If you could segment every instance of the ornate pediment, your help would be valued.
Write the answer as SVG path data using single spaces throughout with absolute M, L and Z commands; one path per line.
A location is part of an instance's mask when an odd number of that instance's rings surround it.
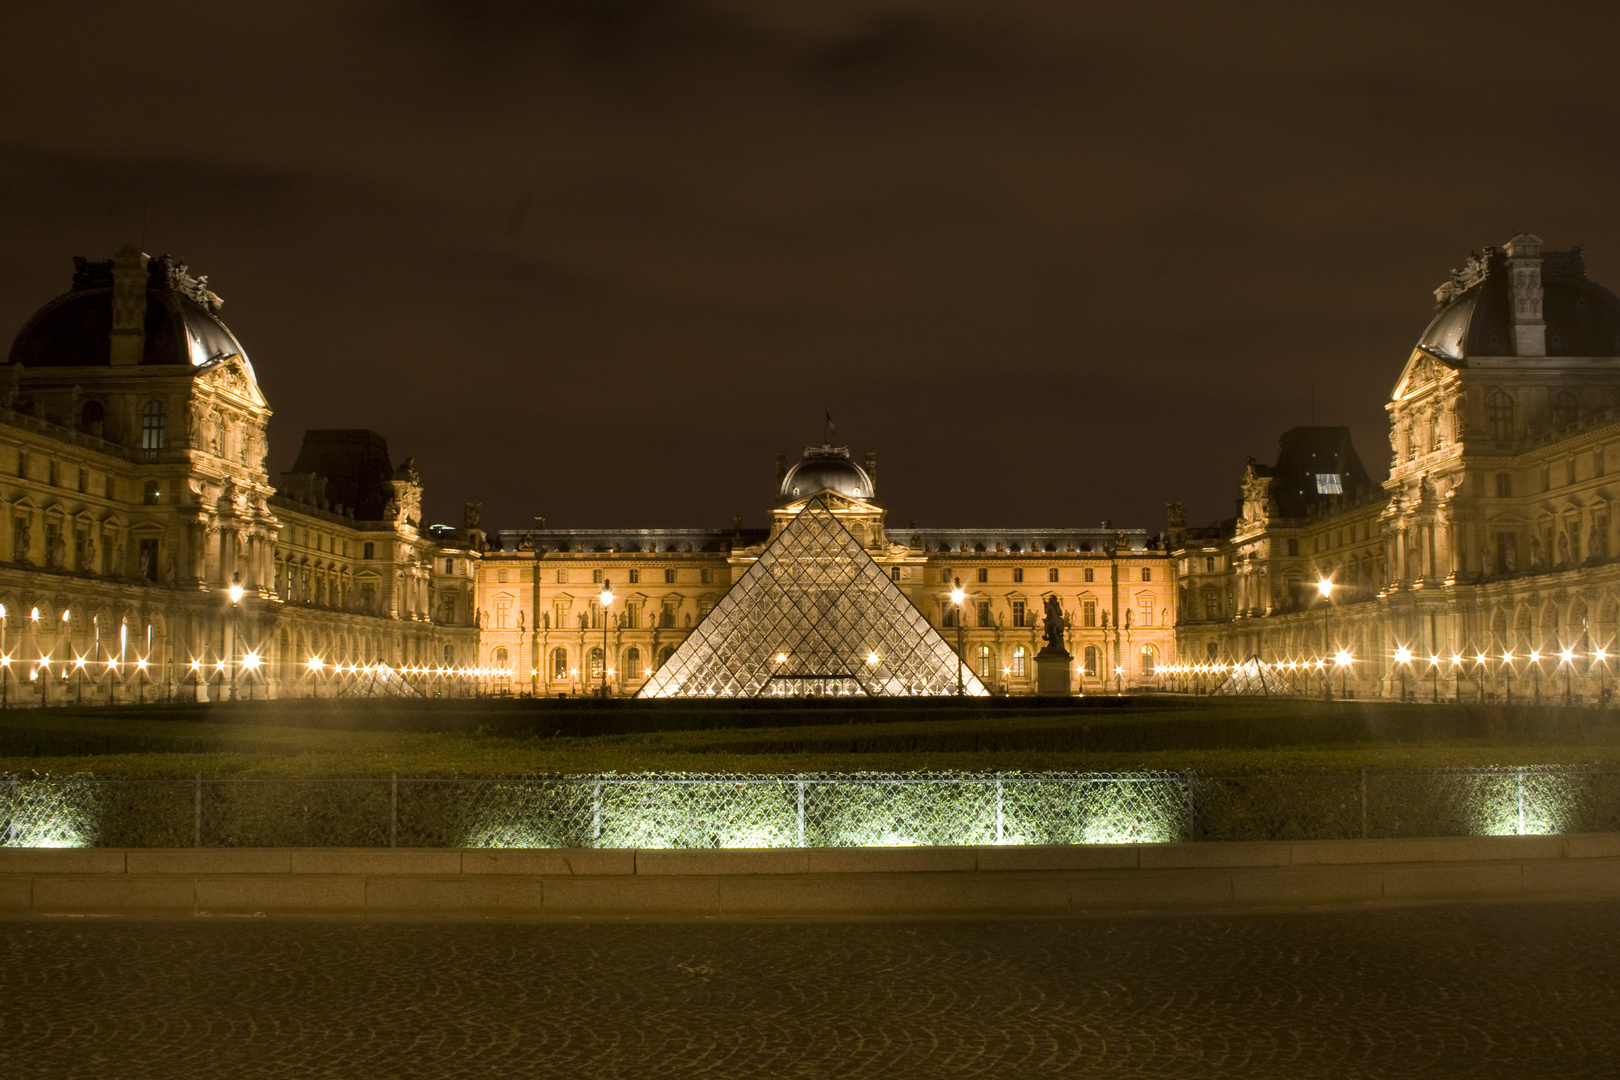
M 197 378 L 210 388 L 224 392 L 256 406 L 264 407 L 267 403 L 257 385 L 250 369 L 239 355 L 232 355 L 213 360 L 197 369 Z
M 1440 382 L 1456 368 L 1452 363 L 1420 348 L 1414 351 L 1405 368 L 1392 395 L 1392 400 L 1399 401 L 1429 385 Z

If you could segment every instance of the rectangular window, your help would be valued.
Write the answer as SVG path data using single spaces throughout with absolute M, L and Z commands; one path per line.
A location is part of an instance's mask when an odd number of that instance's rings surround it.
M 508 629 L 510 620 L 512 601 L 508 599 L 498 599 L 494 601 L 496 625 L 495 629 Z
M 640 602 L 626 602 L 622 625 L 626 628 L 639 628 L 640 622 Z
M 144 482 L 143 495 L 143 502 L 147 505 L 156 505 L 162 503 L 162 486 L 160 481 L 154 480 Z
M 74 548 L 73 567 L 82 572 L 94 572 L 94 568 L 85 566 L 85 551 L 87 534 L 83 529 L 74 531 Z
M 953 628 L 958 625 L 959 608 L 956 604 L 946 601 L 941 603 L 941 616 L 940 623 L 941 627 Z
M 1148 582 L 1152 580 L 1152 573 L 1151 568 L 1144 567 L 1141 571 L 1141 580 L 1144 582 Z
M 1021 583 L 1024 579 L 1024 572 L 1023 568 L 1013 568 L 1013 581 L 1016 583 Z
M 600 569 L 594 569 L 592 572 L 592 582 L 595 584 L 601 584 L 603 580 L 603 571 Z
M 566 569 L 558 569 L 556 573 L 556 578 L 557 584 L 567 584 L 569 579 L 568 575 L 569 571 Z
M 48 464 L 48 481 L 50 485 L 55 486 L 59 485 L 58 464 L 55 459 L 51 459 Z
M 978 568 L 976 572 L 976 578 L 979 583 L 986 583 L 988 580 L 988 572 L 987 568 Z
M 54 565 L 57 561 L 56 552 L 56 546 L 59 533 L 59 525 L 47 521 L 45 532 L 45 544 L 44 549 L 45 559 L 47 566 Z
M 704 617 L 713 609 L 714 600 L 705 597 L 698 602 L 698 609 L 700 618 Z
M 1218 619 L 1221 614 L 1221 606 L 1218 593 L 1212 589 L 1204 592 L 1205 619 Z
M 666 600 L 662 602 L 659 617 L 659 627 L 668 628 L 674 627 L 676 611 L 674 602 Z
M 28 474 L 28 457 L 26 451 L 19 451 L 18 459 L 17 472 L 18 477 L 22 478 L 26 478 Z
M 902 568 L 898 566 L 893 566 L 890 575 L 893 581 L 898 582 L 902 579 Z
M 508 568 L 504 566 L 497 567 L 497 583 L 508 583 Z
M 711 584 L 713 580 L 713 570 L 705 568 L 700 571 L 700 581 L 704 584 Z
M 105 479 L 104 492 L 104 497 L 109 500 L 115 498 L 115 485 L 114 478 L 110 475 Z
M 1083 580 L 1088 583 L 1094 581 L 1094 569 L 1089 567 L 1084 569 L 1083 574 Z
M 1013 601 L 1012 605 L 1013 623 L 1014 627 L 1025 627 L 1026 606 L 1024 601 Z
M 676 582 L 676 570 L 671 568 L 664 571 L 664 580 L 666 584 L 671 584 Z
M 88 484 L 89 472 L 81 466 L 78 470 L 78 483 L 77 488 L 80 493 L 88 493 Z
M 374 542 L 364 542 L 362 546 L 362 559 L 373 559 L 375 556 L 375 547 Z
M 1499 531 L 1497 535 L 1495 573 L 1504 574 L 1517 567 L 1517 533 L 1510 531 Z
M 1328 474 L 1315 474 L 1315 483 L 1318 494 L 1343 494 L 1341 475 L 1334 473 Z
M 942 568 L 941 573 L 941 582 L 945 584 L 951 584 L 953 579 L 952 571 L 948 568 Z
M 448 557 L 445 561 L 445 574 L 454 574 L 454 560 Z
M 566 628 L 568 621 L 569 603 L 565 601 L 553 602 L 551 626 L 558 629 Z
M 361 600 L 362 610 L 366 613 L 377 614 L 377 585 L 373 582 L 367 582 L 361 585 Z
M 1083 625 L 1086 627 L 1095 627 L 1097 619 L 1097 602 L 1092 599 L 1088 599 L 1083 602 Z
M 636 568 L 632 568 L 628 570 L 628 580 L 630 584 L 640 584 L 640 570 Z
M 978 627 L 991 627 L 994 625 L 992 620 L 991 605 L 989 601 L 979 601 L 977 604 Z
M 1141 597 L 1139 600 L 1139 608 L 1141 612 L 1141 623 L 1144 627 L 1153 625 L 1153 620 L 1155 601 L 1153 597 Z
M 1048 581 L 1054 583 L 1059 582 L 1059 572 L 1058 568 L 1054 567 L 1049 569 L 1048 574 Z
M 1205 568 L 1206 572 L 1214 572 L 1216 568 L 1216 559 L 1212 556 L 1207 556 L 1205 559 Z

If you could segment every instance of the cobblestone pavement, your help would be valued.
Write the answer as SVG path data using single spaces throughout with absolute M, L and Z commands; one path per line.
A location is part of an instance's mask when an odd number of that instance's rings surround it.
M 437 1077 L 487 1076 L 938 1077 L 1572 1077 L 1620 1075 L 1620 902 L 1461 906 L 1228 916 L 1161 916 L 1044 923 L 687 925 L 342 924 L 329 922 L 175 922 L 85 921 L 0 923 L 0 1066 L 9 1077 Z

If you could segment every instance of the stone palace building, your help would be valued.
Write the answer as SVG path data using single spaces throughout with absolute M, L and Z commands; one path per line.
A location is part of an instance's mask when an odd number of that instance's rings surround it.
M 1435 698 L 1519 699 L 1606 696 L 1620 606 L 1615 470 L 1620 470 L 1620 299 L 1588 278 L 1581 248 L 1552 252 L 1534 235 L 1522 234 L 1472 257 L 1435 291 L 1436 313 L 1399 371 L 1387 406 L 1391 452 L 1389 478 L 1372 483 L 1342 428 L 1299 428 L 1283 434 L 1275 466 L 1251 461 L 1242 478 L 1238 517 L 1207 528 L 1189 528 L 1173 513 L 1171 533 L 1180 596 L 1179 654 L 1172 685 L 1214 687 L 1230 679 L 1231 666 L 1256 658 L 1273 688 L 1303 692 L 1330 691 Z
M 394 464 L 382 436 L 361 430 L 307 431 L 293 468 L 273 484 L 266 471 L 268 404 L 206 278 L 127 246 L 105 261 L 76 260 L 70 291 L 43 306 L 18 333 L 0 379 L 0 492 L 10 525 L 0 529 L 0 699 L 8 704 L 358 694 L 626 695 L 670 687 L 654 677 L 756 563 L 803 572 L 834 549 L 781 561 L 778 540 L 810 509 L 896 612 L 917 624 L 911 640 L 959 660 L 958 680 L 984 693 L 1033 694 L 1045 600 L 1060 604 L 1073 693 L 1114 693 L 1143 688 L 1445 697 L 1601 696 L 1620 615 L 1620 544 L 1608 475 L 1620 467 L 1620 299 L 1587 278 L 1581 250 L 1554 252 L 1526 233 L 1472 258 L 1436 291 L 1437 313 L 1408 356 L 1388 403 L 1392 457 L 1387 480 L 1373 481 L 1343 428 L 1297 428 L 1282 435 L 1276 464 L 1248 463 L 1236 518 L 1192 528 L 1176 503 L 1164 533 L 1135 529 L 893 527 L 880 497 L 875 454 L 858 461 L 830 435 L 761 485 L 766 528 L 656 529 L 482 528 L 474 503 L 460 528 L 426 523 L 414 460 Z

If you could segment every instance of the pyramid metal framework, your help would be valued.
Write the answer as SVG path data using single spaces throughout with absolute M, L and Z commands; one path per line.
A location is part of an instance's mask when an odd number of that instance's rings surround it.
M 1251 654 L 1249 658 L 1233 668 L 1232 672 L 1217 686 L 1211 691 L 1211 695 L 1236 696 L 1270 696 L 1287 692 L 1281 679 L 1273 670 L 1273 666 L 1265 663 L 1256 655 Z
M 826 495 L 814 496 L 750 566 L 668 660 L 639 690 L 640 697 L 816 697 L 956 695 L 959 675 L 958 655 L 832 512 Z M 984 697 L 989 692 L 965 665 L 960 665 L 963 694 Z

